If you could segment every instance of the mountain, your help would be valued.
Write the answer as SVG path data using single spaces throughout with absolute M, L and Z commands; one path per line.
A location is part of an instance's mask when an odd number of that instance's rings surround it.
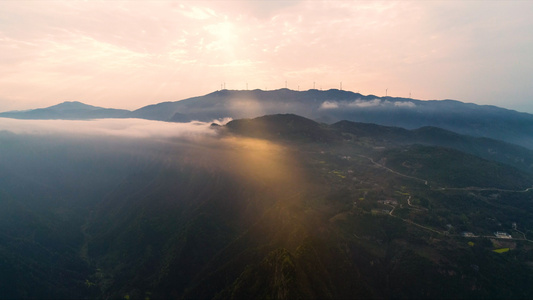
M 173 102 L 164 102 L 143 107 L 133 111 L 100 108 L 76 102 L 67 102 L 46 108 L 24 111 L 16 111 L 0 113 L 0 117 L 27 119 L 80 119 L 103 118 L 134 118 L 178 122 L 189 122 L 194 120 L 208 122 L 218 119 L 229 118 L 236 119 L 251 118 L 272 114 L 296 114 L 313 120 L 330 124 L 344 120 L 363 123 L 368 123 L 412 129 L 424 127 L 436 127 L 462 134 L 501 140 L 533 149 L 533 115 L 488 105 L 479 105 L 451 100 L 431 100 L 425 101 L 408 98 L 388 97 L 381 97 L 334 89 L 325 91 L 319 90 L 296 91 L 287 89 L 269 91 L 257 90 L 221 90 L 206 95 Z
M 275 140 L 323 143 L 334 144 L 349 140 L 362 143 L 366 140 L 370 140 L 373 146 L 387 148 L 411 145 L 436 146 L 453 149 L 479 157 L 487 160 L 499 162 L 533 174 L 533 150 L 520 146 L 488 138 L 473 137 L 434 127 L 426 127 L 410 130 L 398 127 L 385 126 L 374 124 L 346 121 L 342 121 L 329 125 L 316 122 L 294 114 L 280 114 L 264 116 L 252 119 L 240 119 L 231 121 L 226 124 L 225 128 L 231 132 L 245 136 Z
M 112 109 L 93 106 L 75 101 L 71 102 L 67 101 L 56 105 L 45 108 L 36 109 L 21 111 L 13 111 L 0 113 L 0 117 L 20 119 L 86 119 L 109 118 L 122 118 L 127 117 L 130 112 L 131 111 L 119 109 Z
M 132 117 L 180 122 L 188 122 L 192 120 L 208 121 L 229 117 L 235 119 L 256 117 L 268 114 L 292 113 L 322 122 L 333 123 L 343 120 L 370 123 L 414 129 L 426 126 L 437 127 L 468 135 L 493 138 L 528 147 L 533 149 L 533 115 L 500 108 L 495 106 L 479 105 L 451 100 L 438 100 L 424 101 L 407 98 L 387 97 L 380 97 L 333 89 L 325 91 L 314 90 L 296 91 L 286 89 L 269 91 L 256 90 L 246 91 L 222 90 L 205 95 L 174 102 L 166 102 L 141 108 L 132 112 Z
M 394 298 L 409 299 L 531 299 L 533 295 L 531 264 L 533 256 L 533 209 L 531 205 L 533 174 L 503 163 L 432 143 L 436 136 L 445 137 L 450 145 L 469 142 L 467 149 L 484 149 L 477 143 L 486 141 L 432 128 L 414 130 L 343 121 L 329 126 L 291 113 L 232 121 L 224 126 L 212 126 L 213 134 L 192 138 L 128 138 L 24 135 L 0 131 L 0 255 L 0 298 L 91 299 L 337 299 L 353 298 L 374 299 Z M 510 238 L 495 236 L 496 230 L 510 234 Z
M 412 130 L 396 127 L 390 127 L 373 124 L 345 121 L 341 121 L 331 125 L 332 128 L 338 130 L 344 134 L 357 139 L 370 138 L 377 145 L 390 147 L 392 145 L 411 145 L 415 144 L 437 146 L 450 148 L 474 155 L 489 160 L 500 162 L 528 172 L 533 172 L 533 150 L 517 145 L 488 138 L 463 135 L 450 131 L 435 127 L 428 126 Z
M 280 139 L 298 141 L 321 142 L 326 143 L 340 140 L 340 136 L 330 130 L 328 125 L 318 123 L 309 119 L 293 114 L 280 114 L 276 115 L 269 115 L 251 119 L 244 119 L 232 120 L 224 126 L 232 132 L 247 136 L 258 138 L 275 139 Z
M 385 161 L 386 165 L 406 175 L 439 182 L 445 186 L 465 187 L 472 186 L 482 186 L 516 190 L 523 189 L 533 186 L 533 151 L 500 141 L 461 135 L 441 129 L 428 127 L 413 130 L 362 123 L 343 121 L 331 125 L 321 124 L 296 115 L 285 114 L 281 115 L 271 115 L 250 119 L 233 120 L 225 126 L 228 131 L 237 135 L 278 141 L 299 145 L 311 143 L 324 145 L 330 148 L 340 148 L 347 144 L 357 148 L 376 161 Z M 372 147 L 364 146 L 370 143 Z

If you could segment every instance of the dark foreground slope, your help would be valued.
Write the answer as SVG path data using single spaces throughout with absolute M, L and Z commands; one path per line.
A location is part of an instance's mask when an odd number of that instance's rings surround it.
M 0 284 L 0 298 L 48 298 L 212 299 L 275 298 L 279 299 L 376 298 L 473 298 L 528 299 L 533 296 L 531 264 L 533 260 L 531 192 L 532 175 L 512 167 L 448 148 L 402 144 L 382 138 L 383 130 L 362 134 L 341 130 L 293 115 L 278 115 L 249 120 L 235 120 L 222 127 L 213 126 L 219 135 L 192 139 L 142 139 L 39 137 L 1 133 L 0 222 L 6 230 L 1 233 L 0 262 L 6 274 Z M 456 179 L 463 173 L 477 177 L 466 185 Z M 496 238 L 493 231 L 504 231 L 512 235 L 511 239 Z M 462 231 L 472 232 L 475 237 L 462 237 Z M 497 177 L 486 170 L 497 170 Z

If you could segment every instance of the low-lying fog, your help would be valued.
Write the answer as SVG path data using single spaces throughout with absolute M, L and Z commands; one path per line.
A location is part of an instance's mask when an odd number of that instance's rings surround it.
M 0 118 L 0 171 L 24 180 L 62 186 L 68 181 L 73 188 L 83 181 L 98 182 L 115 173 L 120 177 L 132 172 L 132 166 L 143 168 L 156 165 L 173 168 L 180 168 L 186 165 L 228 174 L 232 174 L 249 182 L 273 185 L 290 183 L 294 178 L 299 177 L 294 170 L 295 159 L 284 147 L 262 140 L 223 135 L 211 127 L 211 123 L 225 124 L 230 120 L 216 120 L 209 122 L 174 123 L 137 119 L 103 119 L 83 121 L 75 120 L 20 120 Z
M 204 135 L 212 135 L 215 133 L 209 128 L 211 123 L 224 124 L 230 120 L 213 120 L 213 122 L 199 122 L 195 121 L 188 123 L 176 123 L 146 120 L 142 119 L 107 119 L 85 120 L 20 120 L 16 119 L 0 118 L 0 131 L 8 131 L 16 134 L 37 135 L 69 135 L 78 137 L 89 136 L 133 137 L 145 138 L 152 137 L 180 137 Z

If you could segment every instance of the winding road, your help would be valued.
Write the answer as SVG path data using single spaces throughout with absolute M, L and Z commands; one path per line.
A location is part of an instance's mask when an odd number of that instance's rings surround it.
M 456 187 L 446 187 L 434 188 L 429 185 L 427 179 L 424 179 L 407 175 L 396 171 L 389 168 L 375 161 L 370 157 L 365 156 L 360 154 L 356 154 L 359 156 L 369 160 L 372 163 L 377 166 L 397 175 L 419 181 L 423 182 L 428 187 L 433 190 L 444 191 L 448 190 L 471 191 L 493 191 L 506 192 L 523 193 L 528 192 L 533 190 L 533 186 L 522 190 L 512 190 L 489 187 L 484 188 L 480 187 L 464 187 L 460 188 Z
M 369 160 L 373 164 L 390 172 L 400 176 L 416 180 L 422 182 L 432 190 L 436 190 L 443 191 L 447 190 L 466 191 L 495 191 L 504 192 L 523 193 L 528 192 L 533 190 L 533 186 L 529 188 L 522 190 L 512 190 L 496 188 L 489 188 L 473 187 L 459 188 L 447 187 L 437 188 L 433 188 L 428 184 L 428 180 L 415 177 L 400 173 L 385 166 L 375 161 L 370 157 L 359 154 L 357 155 L 361 157 Z M 398 218 L 405 222 L 424 229 L 429 231 L 437 233 L 441 235 L 452 236 L 460 236 L 458 235 L 449 235 L 447 231 L 441 231 L 416 223 L 408 219 L 404 219 L 398 216 L 392 215 L 396 207 L 397 206 L 387 205 L 392 207 L 392 209 L 389 213 L 390 216 Z M 514 230 L 522 234 L 523 238 L 510 238 L 507 240 L 520 240 L 524 241 L 533 242 L 532 240 L 527 239 L 524 233 L 515 229 Z M 421 210 L 422 209 L 411 204 L 411 196 L 409 195 L 407 202 L 409 206 L 413 209 Z M 477 238 L 487 238 L 502 239 L 495 236 L 474 236 Z

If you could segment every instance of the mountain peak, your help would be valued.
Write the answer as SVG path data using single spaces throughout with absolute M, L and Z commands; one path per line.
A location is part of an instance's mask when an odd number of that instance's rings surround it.
M 77 101 L 65 101 L 65 102 L 44 108 L 22 111 L 13 111 L 0 113 L 0 117 L 3 117 L 19 119 L 63 119 L 67 120 L 82 119 L 113 118 L 120 118 L 129 117 L 130 111 L 119 109 L 109 109 L 90 105 Z
M 231 121 L 225 125 L 231 132 L 242 135 L 258 138 L 269 138 L 290 140 L 294 141 L 296 140 L 303 141 L 305 140 L 319 142 L 331 142 L 337 140 L 336 136 L 323 127 L 318 123 L 312 120 L 293 114 L 275 114 L 273 115 L 268 115 L 251 119 L 240 119 Z
M 92 110 L 101 109 L 101 107 L 98 107 L 82 103 L 83 102 L 75 101 L 66 101 L 59 104 L 48 107 L 45 109 L 57 110 L 55 111 L 76 110 Z

